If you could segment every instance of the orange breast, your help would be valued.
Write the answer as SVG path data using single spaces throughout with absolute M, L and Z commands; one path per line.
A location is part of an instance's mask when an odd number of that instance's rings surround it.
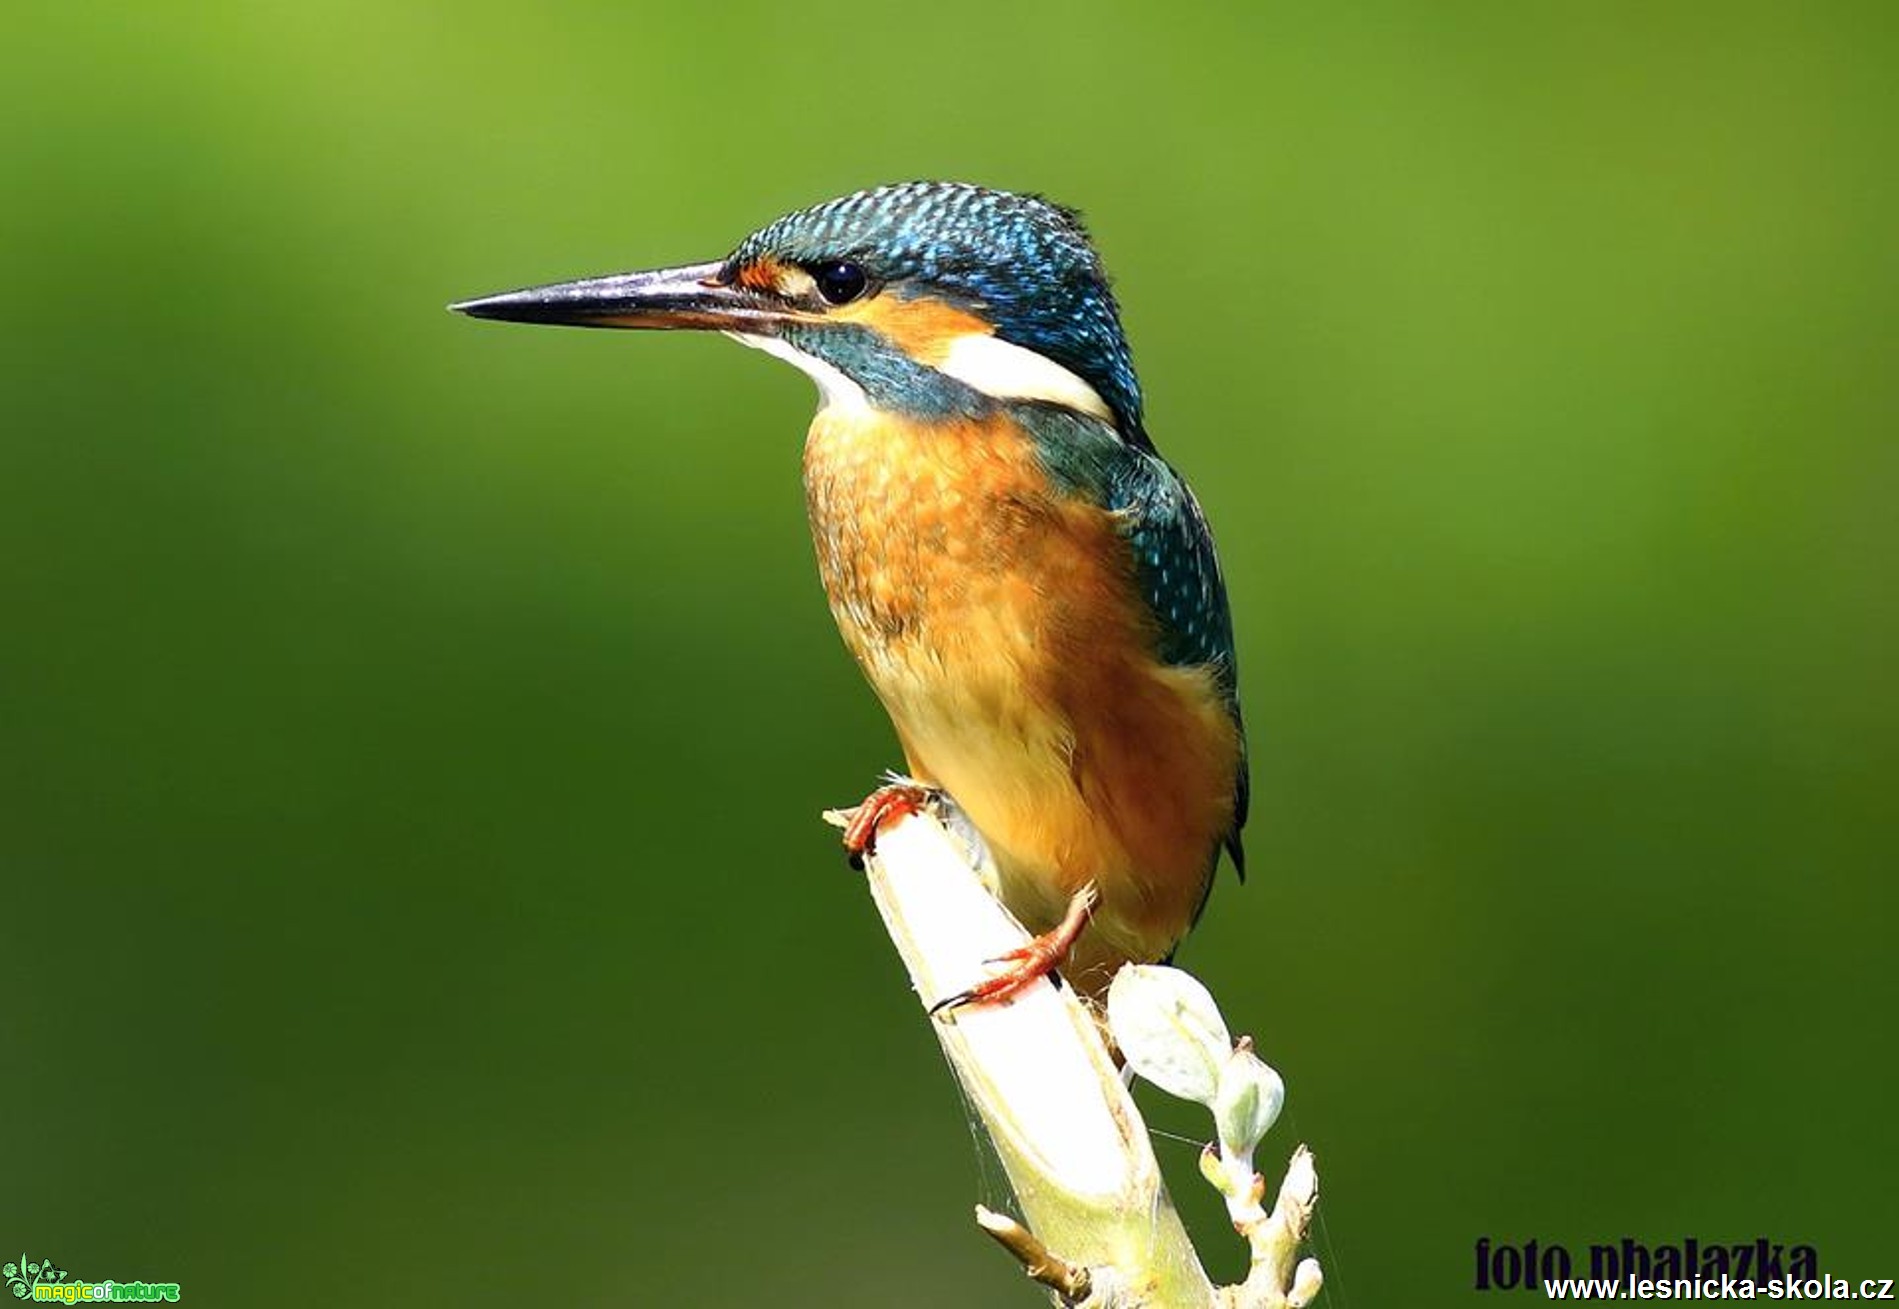
M 1088 987 L 1090 969 L 1104 975 L 1125 959 L 1160 959 L 1180 939 L 1199 905 L 1220 839 L 1230 824 L 1240 748 L 1236 730 L 1208 670 L 1162 666 L 1153 656 L 1152 630 L 1135 588 L 1132 555 L 1108 511 L 1051 489 L 1025 434 L 1004 420 L 923 425 L 881 414 L 827 410 L 812 425 L 805 452 L 805 486 L 821 575 L 841 632 L 892 717 L 913 774 L 946 789 L 971 818 L 996 857 L 1005 902 L 1034 930 L 1052 925 L 1074 889 L 1093 879 L 1103 898 L 1069 975 Z

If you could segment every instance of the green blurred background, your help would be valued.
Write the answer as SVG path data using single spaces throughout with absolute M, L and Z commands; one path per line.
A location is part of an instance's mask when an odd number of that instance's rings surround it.
M 4 425 L 0 441 L 0 873 L 7 925 L 0 1024 L 0 1245 L 92 1277 L 170 1279 L 207 1304 L 1030 1305 L 1036 1298 L 967 1224 L 979 1177 L 959 1105 L 865 897 L 816 812 L 859 795 L 896 749 L 833 631 L 810 564 L 796 471 L 810 383 L 722 341 L 502 328 L 444 314 L 448 299 L 558 277 L 716 256 L 778 212 L 881 180 L 944 176 L 1043 191 L 1086 209 L 1118 283 L 1161 446 L 1196 483 L 1218 531 L 1234 592 L 1256 778 L 1250 885 L 1223 884 L 1185 956 L 1291 1085 L 1272 1158 L 1308 1139 L 1320 1155 L 1333 1305 L 1468 1302 L 1476 1238 L 1810 1241 L 1833 1272 L 1893 1275 L 1895 635 L 1895 25 L 1890 7 L 1462 4 L 1217 8 L 981 3 L 903 13 L 816 0 L 798 5 L 16 5 L 0 44 Z M 1239 1262 L 1211 1201 L 1178 1185 L 1218 1273 Z M 1194 1116 L 1157 1105 L 1156 1125 L 1200 1136 Z M 1192 1147 L 1162 1138 L 1165 1163 L 1188 1178 Z

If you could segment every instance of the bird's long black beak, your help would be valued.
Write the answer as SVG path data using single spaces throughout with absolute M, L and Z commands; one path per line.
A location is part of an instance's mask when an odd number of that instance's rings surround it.
M 714 262 L 683 267 L 603 276 L 518 290 L 467 300 L 449 306 L 453 311 L 479 318 L 519 322 L 624 329 L 686 329 L 765 333 L 784 316 L 784 306 L 740 285 L 727 283 L 721 276 L 724 265 Z

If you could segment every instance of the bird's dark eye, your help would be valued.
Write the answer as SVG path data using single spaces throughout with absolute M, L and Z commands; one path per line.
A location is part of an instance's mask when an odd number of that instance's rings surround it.
M 863 294 L 868 284 L 868 278 L 861 265 L 848 261 L 831 261 L 812 266 L 809 270 L 823 299 L 831 305 L 841 305 L 851 302 Z

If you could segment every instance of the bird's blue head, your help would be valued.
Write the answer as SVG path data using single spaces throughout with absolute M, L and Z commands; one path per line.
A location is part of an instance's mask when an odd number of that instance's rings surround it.
M 949 182 L 912 182 L 865 190 L 781 217 L 747 237 L 721 262 L 533 288 L 456 305 L 474 316 L 594 326 L 719 329 L 793 361 L 816 377 L 828 400 L 927 413 L 967 412 L 1000 403 L 1054 404 L 1108 422 L 1126 441 L 1145 446 L 1140 388 L 1104 269 L 1076 213 L 1038 197 Z

